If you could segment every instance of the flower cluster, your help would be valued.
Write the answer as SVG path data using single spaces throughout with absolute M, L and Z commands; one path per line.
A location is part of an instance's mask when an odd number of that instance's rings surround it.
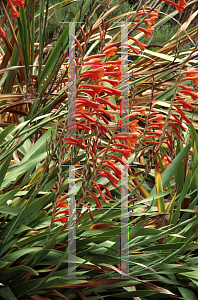
M 86 162 L 92 159 L 93 167 L 93 175 L 89 186 L 86 185 L 82 187 L 81 204 L 84 205 L 87 198 L 91 196 L 94 200 L 97 207 L 102 210 L 101 198 L 104 203 L 107 201 L 103 192 L 111 199 L 111 194 L 106 186 L 98 183 L 98 178 L 102 177 L 107 179 L 115 188 L 120 181 L 123 172 L 120 167 L 116 166 L 115 163 L 118 162 L 126 166 L 128 165 L 127 160 L 134 151 L 139 138 L 142 133 L 138 128 L 138 120 L 134 118 L 145 113 L 146 108 L 142 108 L 137 110 L 133 110 L 127 117 L 129 122 L 122 124 L 121 120 L 117 125 L 113 135 L 108 128 L 109 122 L 115 118 L 111 113 L 107 111 L 107 106 L 114 111 L 120 110 L 119 105 L 111 102 L 109 97 L 114 96 L 120 99 L 121 93 L 120 87 L 122 62 L 121 58 L 114 60 L 109 60 L 111 56 L 115 55 L 121 43 L 119 42 L 109 45 L 105 45 L 102 49 L 102 53 L 83 58 L 81 47 L 77 41 L 77 45 L 81 53 L 83 70 L 79 75 L 80 80 L 77 86 L 75 105 L 70 113 L 70 120 L 65 127 L 70 133 L 76 126 L 76 132 L 85 138 L 79 138 L 72 136 L 62 137 L 66 144 L 67 150 L 77 145 L 78 149 L 83 149 L 87 154 Z M 100 139 L 102 136 L 109 140 L 106 147 L 101 150 L 101 143 Z M 144 50 L 146 46 L 134 38 L 130 38 L 135 41 L 140 51 Z M 121 129 L 127 125 L 129 130 L 128 134 L 124 132 L 120 133 Z M 86 138 L 86 134 L 90 134 L 93 133 L 93 138 Z M 88 178 L 85 170 L 84 181 L 86 182 Z M 76 69 L 76 75 L 78 71 L 78 64 Z M 66 94 L 69 99 L 68 92 Z M 113 137 L 109 138 L 110 134 Z M 94 195 L 99 193 L 99 196 Z
M 75 104 L 69 113 L 68 123 L 66 125 L 66 129 L 69 134 L 74 128 L 78 134 L 78 137 L 69 135 L 61 139 L 65 141 L 67 152 L 72 153 L 73 159 L 72 164 L 75 164 L 75 156 L 77 157 L 82 148 L 86 156 L 82 187 L 82 192 L 78 204 L 86 206 L 90 213 L 91 219 L 94 221 L 91 211 L 85 201 L 90 197 L 93 199 L 97 207 L 102 210 L 101 200 L 105 203 L 107 200 L 105 194 L 111 199 L 111 194 L 106 185 L 99 183 L 101 178 L 106 178 L 110 184 L 116 188 L 124 172 L 114 163 L 118 162 L 125 166 L 128 166 L 128 160 L 134 151 L 139 140 L 143 136 L 143 148 L 142 155 L 147 149 L 156 147 L 160 145 L 159 139 L 163 137 L 163 144 L 168 147 L 167 153 L 174 153 L 172 133 L 173 133 L 183 140 L 178 127 L 185 131 L 181 118 L 189 122 L 184 113 L 177 104 L 181 104 L 184 108 L 193 109 L 181 96 L 180 93 L 190 95 L 195 98 L 191 88 L 179 86 L 182 90 L 176 96 L 174 103 L 174 109 L 168 122 L 168 128 L 164 130 L 165 124 L 164 115 L 158 113 L 152 110 L 149 116 L 149 120 L 144 137 L 138 123 L 137 116 L 141 116 L 145 114 L 146 108 L 132 110 L 127 117 L 128 121 L 123 124 L 124 118 L 117 125 L 112 135 L 108 125 L 111 121 L 115 119 L 114 114 L 106 109 L 109 108 L 114 111 L 121 110 L 118 104 L 111 102 L 111 96 L 121 98 L 121 92 L 120 88 L 122 61 L 120 58 L 116 60 L 110 60 L 111 57 L 116 55 L 118 48 L 121 44 L 121 41 L 103 46 L 103 42 L 104 38 L 100 29 L 101 53 L 83 58 L 83 50 L 79 41 L 74 37 L 75 41 L 80 53 L 81 58 L 76 59 L 75 72 L 77 76 L 77 86 L 75 98 Z M 154 9 L 149 13 L 151 7 L 139 8 L 133 22 L 135 26 L 141 20 L 140 17 L 146 17 L 143 22 L 146 24 L 147 28 L 136 26 L 132 28 L 142 31 L 145 35 L 145 39 L 152 34 L 154 29 L 152 25 L 158 17 L 158 10 Z M 67 216 L 55 218 L 65 212 L 68 216 L 68 206 L 62 196 L 55 208 L 53 222 L 59 221 L 64 224 L 67 220 Z M 135 38 L 130 36 L 129 39 L 135 42 L 137 46 L 126 45 L 137 55 L 146 49 L 146 45 L 140 42 Z M 165 153 L 160 153 L 158 149 L 155 155 L 162 154 L 161 160 L 165 168 L 172 162 L 171 158 Z M 194 82 L 197 83 L 197 73 L 192 68 L 184 73 L 191 77 Z M 168 0 L 164 2 L 171 2 L 181 13 L 186 5 L 185 1 L 179 1 L 178 5 Z M 108 141 L 104 147 L 101 142 L 101 137 Z M 85 45 L 87 37 L 81 28 Z M 71 96 L 66 91 L 66 96 L 71 104 Z M 125 126 L 129 128 L 129 133 L 122 130 Z M 92 180 L 88 181 L 90 172 L 92 172 Z M 92 161 L 91 168 L 89 163 L 91 158 Z M 63 206 L 63 210 L 60 209 L 61 202 Z M 64 197 L 68 197 L 67 193 Z
M 152 153 L 155 153 L 154 157 L 160 154 L 159 149 L 160 144 L 159 139 L 163 137 L 163 144 L 167 150 L 167 154 L 163 153 L 161 158 L 165 168 L 172 162 L 172 161 L 168 154 L 172 155 L 174 152 L 174 141 L 171 133 L 176 134 L 184 143 L 184 139 L 180 132 L 180 131 L 185 132 L 186 130 L 185 122 L 188 124 L 192 122 L 186 117 L 184 109 L 187 109 L 191 111 L 195 108 L 186 98 L 185 95 L 192 97 L 192 102 L 195 102 L 198 98 L 198 93 L 193 91 L 194 90 L 193 86 L 182 85 L 181 82 L 189 80 L 193 81 L 196 86 L 198 86 L 198 72 L 195 68 L 191 67 L 187 67 L 187 70 L 181 72 L 181 76 L 186 75 L 187 76 L 179 80 L 178 84 L 178 88 L 180 88 L 176 93 L 173 103 L 171 111 L 171 116 L 168 121 L 166 129 L 164 130 L 165 123 L 164 116 L 156 112 L 151 112 L 148 118 L 148 124 L 144 138 L 143 145 L 150 144 L 142 150 L 141 155 L 143 155 L 147 149 L 152 149 Z M 152 108 L 156 105 L 154 104 Z
M 16 18 L 20 16 L 20 14 L 14 5 L 14 3 L 17 7 L 22 8 L 20 7 L 24 6 L 25 2 L 24 4 L 24 0 L 7 0 L 7 2 L 8 2 L 11 9 L 12 18 Z
M 56 204 L 56 205 L 53 210 L 53 219 L 51 223 L 52 224 L 56 222 L 62 222 L 60 223 L 65 224 L 67 222 L 69 213 L 69 210 L 67 201 L 65 199 L 70 195 L 68 194 L 67 194 L 60 198 L 59 198 Z M 57 217 L 58 215 L 58 219 Z M 60 216 L 61 215 L 63 216 Z
M 142 31 L 145 35 L 145 40 L 147 40 L 147 36 L 150 36 L 154 30 L 155 29 L 151 26 L 155 21 L 157 17 L 158 19 L 158 9 L 154 9 L 150 14 L 149 11 L 153 8 L 149 7 L 145 7 L 143 8 L 139 8 L 137 12 L 135 20 L 133 21 L 134 25 L 136 23 L 138 23 L 142 20 L 138 17 L 142 17 L 146 16 L 149 18 L 147 18 L 142 22 L 145 23 L 147 26 L 147 28 L 143 28 L 138 26 L 134 29 Z M 130 38 L 133 39 L 134 41 L 134 38 Z M 144 44 L 143 48 L 145 46 Z
M 17 18 L 21 15 L 20 14 L 14 5 L 14 4 L 18 7 L 20 8 L 25 5 L 24 0 L 7 0 L 8 3 L 11 9 L 11 12 L 12 18 Z M 4 37 L 3 38 L 7 37 L 7 33 L 1 28 L 3 27 L 0 27 L 0 37 Z

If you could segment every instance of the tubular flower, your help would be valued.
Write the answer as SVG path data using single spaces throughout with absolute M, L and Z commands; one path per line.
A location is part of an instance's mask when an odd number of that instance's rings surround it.
M 12 0 L 7 0 L 11 9 L 12 18 L 15 18 L 20 16 L 20 14 L 13 4 L 13 3 L 16 4 L 20 9 L 22 5 L 23 7 L 25 3 L 24 4 L 23 0 L 16 0 L 10 1 Z
M 187 6 L 187 4 L 185 0 L 179 0 L 178 5 L 183 6 L 183 7 Z
M 69 215 L 69 209 L 65 209 L 65 210 L 58 211 L 54 216 L 55 217 L 59 215 L 64 213 L 68 215 Z
M 194 92 L 192 92 L 188 90 L 180 90 L 179 92 L 184 94 L 187 95 L 191 96 L 194 101 L 196 101 L 197 98 L 198 100 L 198 94 Z
M 108 59 L 110 56 L 114 56 L 115 54 L 116 49 L 117 51 L 117 47 L 113 47 L 109 48 L 107 50 L 103 50 L 103 55 L 104 53 L 107 57 Z
M 110 155 L 105 156 L 106 158 L 111 157 L 115 159 L 123 165 L 129 166 L 127 165 L 129 164 L 122 159 L 113 154 L 108 154 Z
M 198 86 L 198 71 L 193 67 L 187 67 L 187 71 L 182 72 L 181 75 L 186 74 L 187 76 L 187 77 L 180 80 L 180 82 L 183 81 L 187 80 L 191 80 L 194 81 L 195 85 Z
M 91 180 L 91 182 L 93 182 L 97 189 L 104 203 L 106 203 L 106 201 L 105 197 L 100 188 L 99 184 L 94 181 Z
M 144 51 L 146 48 L 148 46 L 143 43 L 137 40 L 136 38 L 132 37 L 127 37 L 130 39 L 136 42 L 136 43 L 139 47 L 141 51 Z
M 109 48 L 116 47 L 122 43 L 120 42 L 116 42 L 118 43 L 108 44 L 110 45 L 105 45 L 103 49 L 103 52 L 109 49 Z
M 104 87 L 104 92 L 105 92 L 109 95 L 111 96 L 114 95 L 118 97 L 122 96 L 121 95 L 121 91 L 120 90 L 108 87 Z
M 164 153 L 161 157 L 161 161 L 163 165 L 164 169 L 166 169 L 170 164 L 171 162 L 172 164 L 172 161 L 170 157 L 167 157 Z M 159 168 L 160 168 L 159 161 L 158 164 Z M 162 173 L 161 170 L 160 171 L 160 173 Z
M 198 71 L 193 67 L 187 67 L 187 70 L 182 72 L 181 71 L 181 75 L 184 75 L 185 74 L 191 77 L 192 75 L 192 77 L 197 75 L 198 73 Z
M 94 109 L 98 109 L 99 108 L 99 104 L 96 103 L 85 98 L 77 98 L 76 101 L 76 110 L 80 104 L 80 106 L 84 105 L 85 107 L 85 105 L 90 107 Z
M 78 144 L 80 148 L 81 147 L 82 149 L 86 149 L 88 147 L 86 145 L 82 144 L 84 142 L 82 140 L 78 140 L 71 137 L 66 137 L 61 139 L 66 140 L 66 143 L 71 145 Z
M 51 220 L 51 225 L 56 222 L 61 222 L 64 226 L 68 220 L 68 218 L 67 216 L 63 216 L 59 218 L 55 218 L 58 216 L 62 214 L 70 215 L 69 214 L 69 210 L 67 201 L 65 200 L 70 194 L 71 193 L 67 193 L 67 194 L 63 196 L 58 200 L 56 205 L 53 211 L 54 215 L 54 217 L 52 221 Z M 61 208 L 64 208 L 62 211 Z
M 1 28 L 3 27 L 0 27 L 0 37 L 4 37 L 3 38 L 7 37 L 7 33 Z
M 120 58 L 115 61 L 108 61 L 103 64 L 104 67 L 108 66 L 109 65 L 115 66 L 113 65 L 120 67 L 118 66 L 122 66 L 121 65 L 124 61 L 124 60 Z
M 88 62 L 83 63 L 83 65 L 88 65 L 91 66 L 89 65 L 93 66 L 100 65 L 102 61 L 102 59 L 98 58 L 94 58 L 92 59 Z
M 130 48 L 135 54 L 139 55 L 139 52 L 137 48 L 132 46 L 129 44 L 122 44 L 122 46 L 125 46 Z
M 185 126 L 184 128 L 181 121 L 174 113 L 170 114 L 174 117 L 175 121 L 184 132 L 185 130 Z
M 149 14 L 149 18 L 154 18 L 152 17 L 158 18 L 158 15 L 159 9 L 155 9 Z
M 178 112 L 181 116 L 187 123 L 191 123 L 191 121 L 186 117 L 184 112 L 180 109 L 179 108 L 175 111 Z
M 191 110 L 195 109 L 194 106 L 191 105 L 191 104 L 184 100 L 180 97 L 177 96 L 176 99 L 178 99 L 174 101 L 174 103 L 177 102 L 181 103 L 183 107 L 183 109 L 189 108 L 187 109 Z
M 113 186 L 117 188 L 117 183 L 118 185 L 119 181 L 114 175 L 103 169 L 98 169 L 99 172 L 98 173 L 97 177 L 100 176 L 108 179 Z
M 107 150 L 110 151 L 121 153 L 125 158 L 126 159 L 130 158 L 131 154 L 133 153 L 135 149 L 134 148 L 126 149 L 120 149 L 112 147 Z
M 145 35 L 145 40 L 147 40 L 147 36 L 148 36 L 152 35 L 152 31 L 154 31 L 154 27 L 153 29 L 152 26 L 150 30 L 145 28 L 139 27 L 138 27 L 135 29 L 143 31 Z
M 94 55 L 87 57 L 84 58 L 84 62 L 97 58 L 105 57 L 107 55 L 103 54 L 97 54 L 95 55 Z
M 12 0 L 12 2 L 18 6 L 20 9 L 22 5 L 23 7 L 25 3 L 24 4 L 24 0 Z
M 52 224 L 56 222 L 60 222 L 64 225 L 65 225 L 68 219 L 68 217 L 64 216 L 61 217 L 57 219 L 55 219 L 50 223 Z
M 147 29 L 150 30 L 152 30 L 151 23 L 150 19 L 145 19 L 143 22 L 147 25 Z
M 90 194 L 94 200 L 97 207 L 99 207 L 102 211 L 103 209 L 101 203 L 98 197 L 97 197 L 92 193 L 89 191 L 85 191 Z
M 93 89 L 77 89 L 77 94 L 81 93 L 85 93 L 91 96 L 92 98 L 95 94 L 95 93 Z
M 104 78 L 105 79 L 101 79 L 100 82 L 107 82 L 111 84 L 113 86 L 119 85 L 118 84 L 119 82 L 116 78 L 116 80 Z
M 120 81 L 121 79 L 121 71 L 120 70 L 117 70 L 112 72 L 107 72 L 106 71 L 105 76 L 112 76 L 116 78 L 116 79 Z
M 111 161 L 105 160 L 104 159 L 104 164 L 103 162 L 101 167 L 104 167 L 105 166 L 109 168 L 113 171 L 114 171 L 115 174 L 117 178 L 121 179 L 122 178 L 121 174 L 123 174 L 123 170 L 121 170 L 118 166 L 114 165 Z
M 129 130 L 133 133 L 134 132 L 138 132 L 137 128 L 139 120 L 138 122 L 138 120 L 134 120 L 130 122 L 129 125 Z
M 187 77 L 180 80 L 180 82 L 188 80 L 190 80 L 194 82 L 197 87 L 198 85 L 198 76 L 193 76 L 195 77 Z
M 115 66 L 111 65 L 106 65 L 106 62 L 105 65 L 103 64 L 104 67 L 106 72 L 113 72 L 115 68 Z
M 161 0 L 168 3 L 172 5 L 176 8 L 179 13 L 182 13 L 185 8 L 186 4 L 187 5 L 185 1 L 186 0 L 179 0 L 178 4 L 174 3 L 173 1 L 167 0 Z
M 91 80 L 100 79 L 103 77 L 104 77 L 104 69 L 103 67 L 99 67 L 97 68 L 96 68 L 92 70 L 88 70 L 83 72 L 80 76 L 80 78 L 85 77 L 89 77 Z
M 119 108 L 117 106 L 109 101 L 108 102 L 109 98 L 109 97 L 102 98 L 96 97 L 98 98 L 93 99 L 98 102 L 99 101 L 105 104 L 110 106 L 113 110 L 117 110 Z
M 189 86 L 179 85 L 177 86 L 183 89 L 183 90 L 192 91 L 193 91 L 193 87 Z M 180 90 L 180 92 L 181 92 L 181 91 Z
M 81 90 L 80 89 L 81 87 L 85 88 L 83 87 L 89 88 L 94 91 L 94 94 L 98 94 L 98 96 L 100 92 L 103 92 L 104 86 L 96 84 L 95 85 L 87 84 L 83 84 L 81 85 L 80 85 L 78 90 L 77 91 L 77 92 Z

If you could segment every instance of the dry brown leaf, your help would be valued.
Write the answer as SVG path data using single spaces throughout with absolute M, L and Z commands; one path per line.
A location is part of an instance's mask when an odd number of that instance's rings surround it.
M 34 295 L 36 296 L 30 296 L 29 300 L 30 299 L 35 300 L 50 300 L 50 298 L 48 298 L 38 295 Z
M 100 224 L 95 224 L 90 227 L 91 230 L 98 229 L 106 228 L 111 227 L 119 224 L 117 223 L 98 223 Z
M 61 293 L 57 291 L 53 291 L 46 294 L 49 295 L 53 295 L 58 296 L 63 298 L 61 299 L 67 299 L 68 300 L 68 298 Z
M 194 19 L 197 15 L 198 14 L 198 10 L 194 12 L 184 24 L 182 24 L 182 25 L 177 32 L 171 39 L 172 39 L 178 36 L 183 32 L 186 31 L 186 30 L 190 24 Z
M 80 299 L 84 300 L 88 300 L 87 299 L 85 295 L 80 289 L 76 289 L 75 291 L 74 289 L 74 293 L 76 293 L 76 295 L 80 297 Z

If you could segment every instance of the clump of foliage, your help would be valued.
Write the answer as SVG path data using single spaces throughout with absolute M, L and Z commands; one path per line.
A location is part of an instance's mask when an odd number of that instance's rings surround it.
M 159 50 L 151 51 L 144 40 L 174 16 L 183 12 L 188 4 L 183 0 L 177 3 L 166 0 L 144 5 L 144 1 L 139 1 L 137 7 L 118 16 L 114 13 L 126 0 L 116 3 L 104 1 L 105 11 L 95 20 L 94 15 L 102 6 L 94 1 L 79 1 L 79 10 L 57 39 L 46 42 L 46 26 L 50 8 L 48 1 L 35 1 L 9 0 L 6 7 L 2 0 L 1 5 L 4 12 L 0 34 L 2 38 L 0 82 L 1 95 L 0 162 L 0 259 L 1 275 L 0 298 L 7 299 L 116 299 L 122 298 L 147 299 L 173 298 L 178 299 L 196 299 L 197 288 L 197 194 L 198 184 L 196 175 L 198 166 L 197 111 L 196 104 L 198 93 L 197 49 L 180 52 L 179 48 L 196 38 L 197 27 L 186 32 L 187 26 L 179 33 L 179 38 L 175 38 Z M 163 2 L 170 4 L 176 10 L 158 21 L 159 11 L 158 6 Z M 10 25 L 11 38 L 7 37 L 4 27 L 5 21 Z M 69 7 L 73 1 L 68 1 L 59 7 Z M 50 51 L 47 59 L 42 58 L 45 51 Z M 38 34 L 35 23 L 39 22 Z M 10 9 L 13 20 L 8 14 Z

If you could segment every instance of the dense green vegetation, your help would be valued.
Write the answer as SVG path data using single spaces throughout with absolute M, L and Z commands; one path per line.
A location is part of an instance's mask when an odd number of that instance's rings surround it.
M 93 300 L 102 299 L 125 299 L 144 300 L 173 299 L 196 300 L 198 288 L 197 261 L 198 199 L 198 152 L 197 121 L 198 77 L 196 40 L 198 27 L 193 25 L 196 15 L 192 15 L 194 8 L 190 2 L 142 1 L 96 1 L 92 0 L 55 2 L 29 0 L 1 1 L 0 55 L 0 175 L 0 299 L 12 300 L 83 299 Z M 72 24 L 60 22 L 75 22 L 75 36 L 71 36 Z M 184 24 L 181 30 L 178 24 L 182 19 Z

